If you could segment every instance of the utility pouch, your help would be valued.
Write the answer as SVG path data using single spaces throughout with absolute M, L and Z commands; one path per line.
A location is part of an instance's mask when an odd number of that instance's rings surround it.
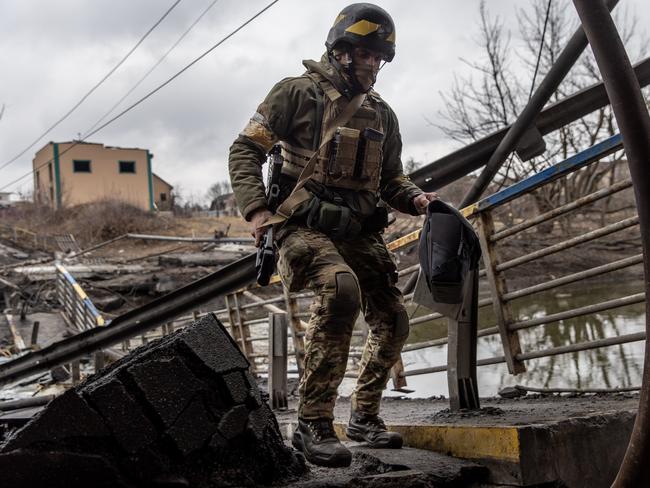
M 351 179 L 356 163 L 359 143 L 360 131 L 358 130 L 345 127 L 338 127 L 332 140 L 328 159 L 326 175 L 326 184 L 336 184 L 339 180 Z
M 349 208 L 322 200 L 315 195 L 310 201 L 305 212 L 306 216 L 306 223 L 308 227 L 319 231 L 335 239 L 352 238 L 358 236 L 361 230 L 361 225 Z
M 373 185 L 378 185 L 380 177 L 382 157 L 382 145 L 384 134 L 381 132 L 371 128 L 365 128 L 361 134 L 359 141 L 359 147 L 353 173 L 353 178 L 357 180 L 366 181 L 371 181 Z

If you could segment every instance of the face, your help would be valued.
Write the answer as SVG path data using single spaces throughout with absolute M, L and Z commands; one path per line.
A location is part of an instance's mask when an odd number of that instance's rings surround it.
M 381 53 L 362 47 L 354 47 L 351 53 L 354 69 L 354 75 L 364 91 L 369 90 L 375 83 L 377 74 L 385 57 Z
M 383 54 L 366 48 L 360 47 L 355 47 L 352 51 L 352 58 L 354 62 L 357 66 L 361 66 L 366 67 L 366 69 L 370 68 L 376 75 L 384 58 Z

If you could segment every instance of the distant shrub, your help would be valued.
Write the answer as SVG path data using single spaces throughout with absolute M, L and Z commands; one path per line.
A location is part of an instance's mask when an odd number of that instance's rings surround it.
M 108 240 L 126 233 L 140 233 L 161 230 L 167 227 L 166 222 L 151 212 L 146 211 L 125 202 L 117 200 L 104 200 L 96 202 L 78 205 L 55 212 L 55 219 L 57 223 L 74 235 L 79 240 L 88 244 Z
M 3 213 L 3 219 L 7 224 L 26 229 L 40 235 L 50 235 L 73 234 L 83 247 L 114 238 L 125 233 L 142 233 L 162 231 L 168 228 L 169 220 L 159 217 L 155 214 L 141 209 L 123 201 L 106 199 L 96 202 L 66 207 L 58 210 L 54 210 L 48 206 L 36 204 L 25 204 Z

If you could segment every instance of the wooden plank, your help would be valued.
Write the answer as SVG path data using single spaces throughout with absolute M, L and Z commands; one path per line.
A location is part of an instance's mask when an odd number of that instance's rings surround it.
M 406 377 L 404 375 L 404 367 L 401 355 L 400 356 L 395 364 L 391 369 L 390 373 L 393 386 L 392 391 L 395 391 L 405 393 L 411 393 L 415 391 L 408 388 Z
M 24 351 L 27 348 L 24 341 L 15 324 L 13 320 L 13 315 L 6 313 L 5 316 L 7 320 L 9 329 L 13 340 L 14 346 L 18 352 Z
M 239 292 L 234 294 L 235 309 L 237 320 L 237 327 L 239 331 L 240 339 L 242 345 L 242 349 L 247 357 L 251 356 L 253 352 L 253 347 L 251 342 L 246 339 L 250 339 L 250 329 L 249 325 L 245 324 L 242 315 L 239 303 Z
M 245 350 L 241 339 L 240 330 L 238 326 L 235 325 L 239 322 L 237 320 L 235 308 L 233 303 L 234 299 L 232 294 L 230 294 L 225 297 L 226 308 L 228 313 L 229 319 L 231 326 L 231 333 L 236 342 L 240 348 L 241 352 L 245 354 Z
M 513 322 L 513 315 L 509 304 L 503 300 L 503 296 L 508 292 L 506 281 L 504 275 L 496 270 L 499 259 L 494 244 L 490 242 L 490 237 L 494 232 L 494 224 L 490 212 L 482 212 L 477 220 L 479 238 L 488 281 L 492 298 L 493 306 L 502 343 L 507 366 L 510 374 L 517 374 L 527 371 L 524 362 L 515 358 L 522 352 L 517 331 L 512 331 L 508 328 Z

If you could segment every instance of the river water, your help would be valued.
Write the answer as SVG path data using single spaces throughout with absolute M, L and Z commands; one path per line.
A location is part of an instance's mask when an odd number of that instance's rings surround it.
M 526 362 L 527 372 L 514 376 L 509 374 L 505 363 L 478 367 L 479 396 L 492 396 L 505 386 L 520 385 L 534 387 L 608 388 L 638 386 L 641 382 L 645 342 L 639 342 L 530 360 Z M 645 327 L 645 305 L 642 303 L 518 331 L 523 353 L 643 331 Z M 513 312 L 518 320 L 530 319 L 637 293 L 643 292 L 643 282 L 636 281 L 601 284 L 582 284 L 567 286 L 513 301 Z M 448 394 L 446 372 L 407 377 L 408 388 L 416 391 L 408 397 L 428 397 Z M 447 347 L 441 346 L 403 353 L 403 361 L 406 371 L 446 364 Z M 414 343 L 445 337 L 447 333 L 446 319 L 412 327 L 408 343 Z M 498 335 L 478 338 L 478 359 L 504 355 L 501 342 Z M 479 329 L 496 325 L 491 305 L 479 309 Z M 410 310 L 415 316 L 430 312 L 421 308 Z

